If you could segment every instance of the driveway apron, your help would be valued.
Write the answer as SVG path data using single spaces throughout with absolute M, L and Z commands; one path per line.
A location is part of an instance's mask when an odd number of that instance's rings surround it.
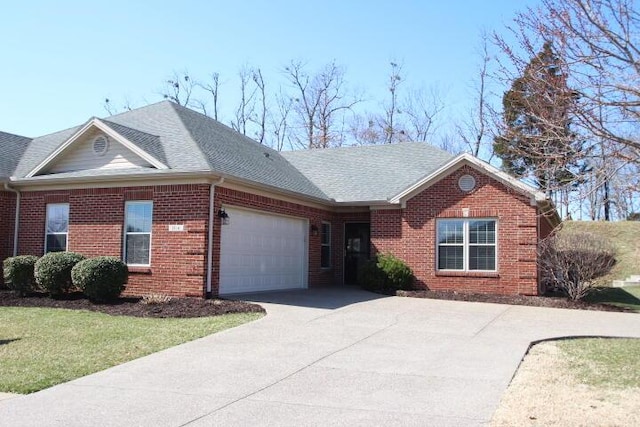
M 613 336 L 640 337 L 640 316 L 634 314 L 556 309 L 379 296 L 350 288 L 327 288 L 302 291 L 245 295 L 241 298 L 262 304 L 269 314 L 259 320 L 129 362 L 113 368 L 29 395 L 0 401 L 0 426 L 153 426 L 275 425 L 312 426 L 343 425 L 482 425 L 488 423 L 522 358 L 532 341 L 569 336 Z

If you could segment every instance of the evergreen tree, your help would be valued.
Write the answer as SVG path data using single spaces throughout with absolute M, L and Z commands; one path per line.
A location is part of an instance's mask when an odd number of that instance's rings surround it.
M 569 184 L 576 182 L 580 163 L 579 158 L 581 147 L 576 135 L 570 129 L 571 111 L 575 106 L 577 98 L 576 92 L 568 87 L 566 74 L 563 70 L 560 57 L 554 52 L 551 42 L 546 42 L 542 49 L 525 67 L 522 76 L 514 80 L 510 89 L 503 95 L 503 133 L 495 138 L 493 147 L 496 155 L 502 159 L 503 167 L 507 172 L 519 178 L 531 178 L 549 197 L 557 190 L 566 189 Z

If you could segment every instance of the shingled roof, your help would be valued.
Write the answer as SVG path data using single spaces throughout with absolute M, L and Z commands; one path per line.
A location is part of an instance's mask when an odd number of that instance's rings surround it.
M 12 134 L 0 131 L 0 150 L 2 154 L 0 157 L 0 179 L 6 178 L 10 177 L 15 169 L 32 139 L 27 137 Z
M 283 156 L 326 194 L 337 202 L 386 201 L 433 172 L 453 157 L 450 153 L 427 144 L 414 142 L 371 146 L 348 147 L 322 150 L 307 150 L 283 152 Z
M 163 174 L 174 172 L 208 172 L 234 179 L 330 202 L 385 202 L 430 174 L 452 158 L 449 153 L 424 143 L 412 143 L 287 152 L 278 152 L 257 142 L 202 114 L 168 101 L 164 101 L 102 119 L 103 123 L 169 168 L 162 171 L 151 169 L 144 171 L 144 175 Z M 13 171 L 16 180 L 23 179 L 57 149 L 82 128 L 83 125 L 33 139 L 15 136 L 13 140 L 0 132 L 0 143 L 20 147 L 13 156 L 13 163 L 0 164 L 0 171 Z M 28 179 L 42 181 L 64 178 L 83 178 L 108 175 L 139 173 L 134 170 L 112 170 L 104 173 L 94 170 L 34 176 Z

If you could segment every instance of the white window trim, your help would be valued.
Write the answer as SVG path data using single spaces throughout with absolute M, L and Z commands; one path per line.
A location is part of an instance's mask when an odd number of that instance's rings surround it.
M 321 225 L 320 234 L 321 252 L 320 256 L 321 260 L 321 269 L 328 269 L 332 268 L 332 224 L 327 221 L 322 221 Z M 322 247 L 329 247 L 329 260 L 328 258 L 329 264 L 326 266 L 322 266 Z M 322 243 L 322 226 L 328 225 L 328 243 Z
M 69 241 L 68 230 L 69 232 L 69 224 L 70 208 L 69 203 L 48 203 L 45 208 L 46 212 L 45 223 L 44 244 L 43 248 L 44 254 L 48 254 L 47 247 L 47 237 L 50 235 L 66 235 L 65 243 L 65 247 L 64 251 L 68 251 Z M 48 232 L 49 214 L 49 206 L 67 206 L 67 232 L 58 232 L 50 233 Z
M 152 250 L 153 228 L 153 201 L 149 200 L 136 200 L 134 201 L 126 201 L 125 204 L 124 220 L 123 231 L 123 251 L 122 258 L 128 266 L 135 267 L 150 267 L 152 260 Z M 127 232 L 127 218 L 128 206 L 139 204 L 151 204 L 151 230 L 148 232 Z M 149 260 L 148 264 L 135 264 L 126 262 L 127 246 L 127 235 L 149 235 Z
M 496 273 L 498 270 L 499 251 L 498 238 L 498 228 L 499 226 L 497 218 L 440 218 L 436 220 L 436 230 L 435 234 L 436 254 L 435 263 L 437 272 L 466 273 Z M 469 246 L 478 246 L 495 247 L 494 269 L 488 270 L 473 270 L 469 269 Z M 469 221 L 493 221 L 495 224 L 495 244 L 469 244 Z M 447 243 L 439 244 L 438 227 L 438 223 L 441 221 L 459 221 L 463 222 L 463 242 L 460 244 Z M 440 246 L 450 246 L 454 247 L 463 246 L 463 269 L 439 269 L 439 254 Z

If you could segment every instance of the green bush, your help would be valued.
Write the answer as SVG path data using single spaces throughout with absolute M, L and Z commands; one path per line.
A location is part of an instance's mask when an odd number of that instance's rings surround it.
M 92 301 L 97 302 L 106 302 L 117 298 L 124 289 L 128 276 L 128 268 L 121 260 L 115 257 L 110 257 L 104 256 L 81 261 L 73 267 L 71 274 L 74 286 L 82 290 L 85 295 Z
M 413 274 L 411 270 L 404 261 L 390 254 L 378 254 L 374 259 L 363 265 L 359 272 L 358 281 L 365 289 L 377 292 L 394 292 L 398 290 L 407 290 L 411 289 L 413 282 Z
M 361 266 L 358 271 L 358 283 L 365 289 L 372 292 L 383 292 L 384 290 L 385 277 L 381 269 L 377 265 L 377 260 L 375 257 L 368 261 Z
M 34 273 L 37 284 L 52 296 L 56 296 L 71 291 L 73 288 L 71 277 L 71 269 L 78 263 L 86 258 L 82 255 L 71 252 L 52 252 L 46 254 L 35 263 L 35 268 Z
M 21 297 L 35 289 L 34 267 L 35 263 L 38 261 L 38 257 L 30 255 L 24 255 L 5 259 L 3 263 L 3 275 L 5 284 L 11 289 L 17 292 Z

